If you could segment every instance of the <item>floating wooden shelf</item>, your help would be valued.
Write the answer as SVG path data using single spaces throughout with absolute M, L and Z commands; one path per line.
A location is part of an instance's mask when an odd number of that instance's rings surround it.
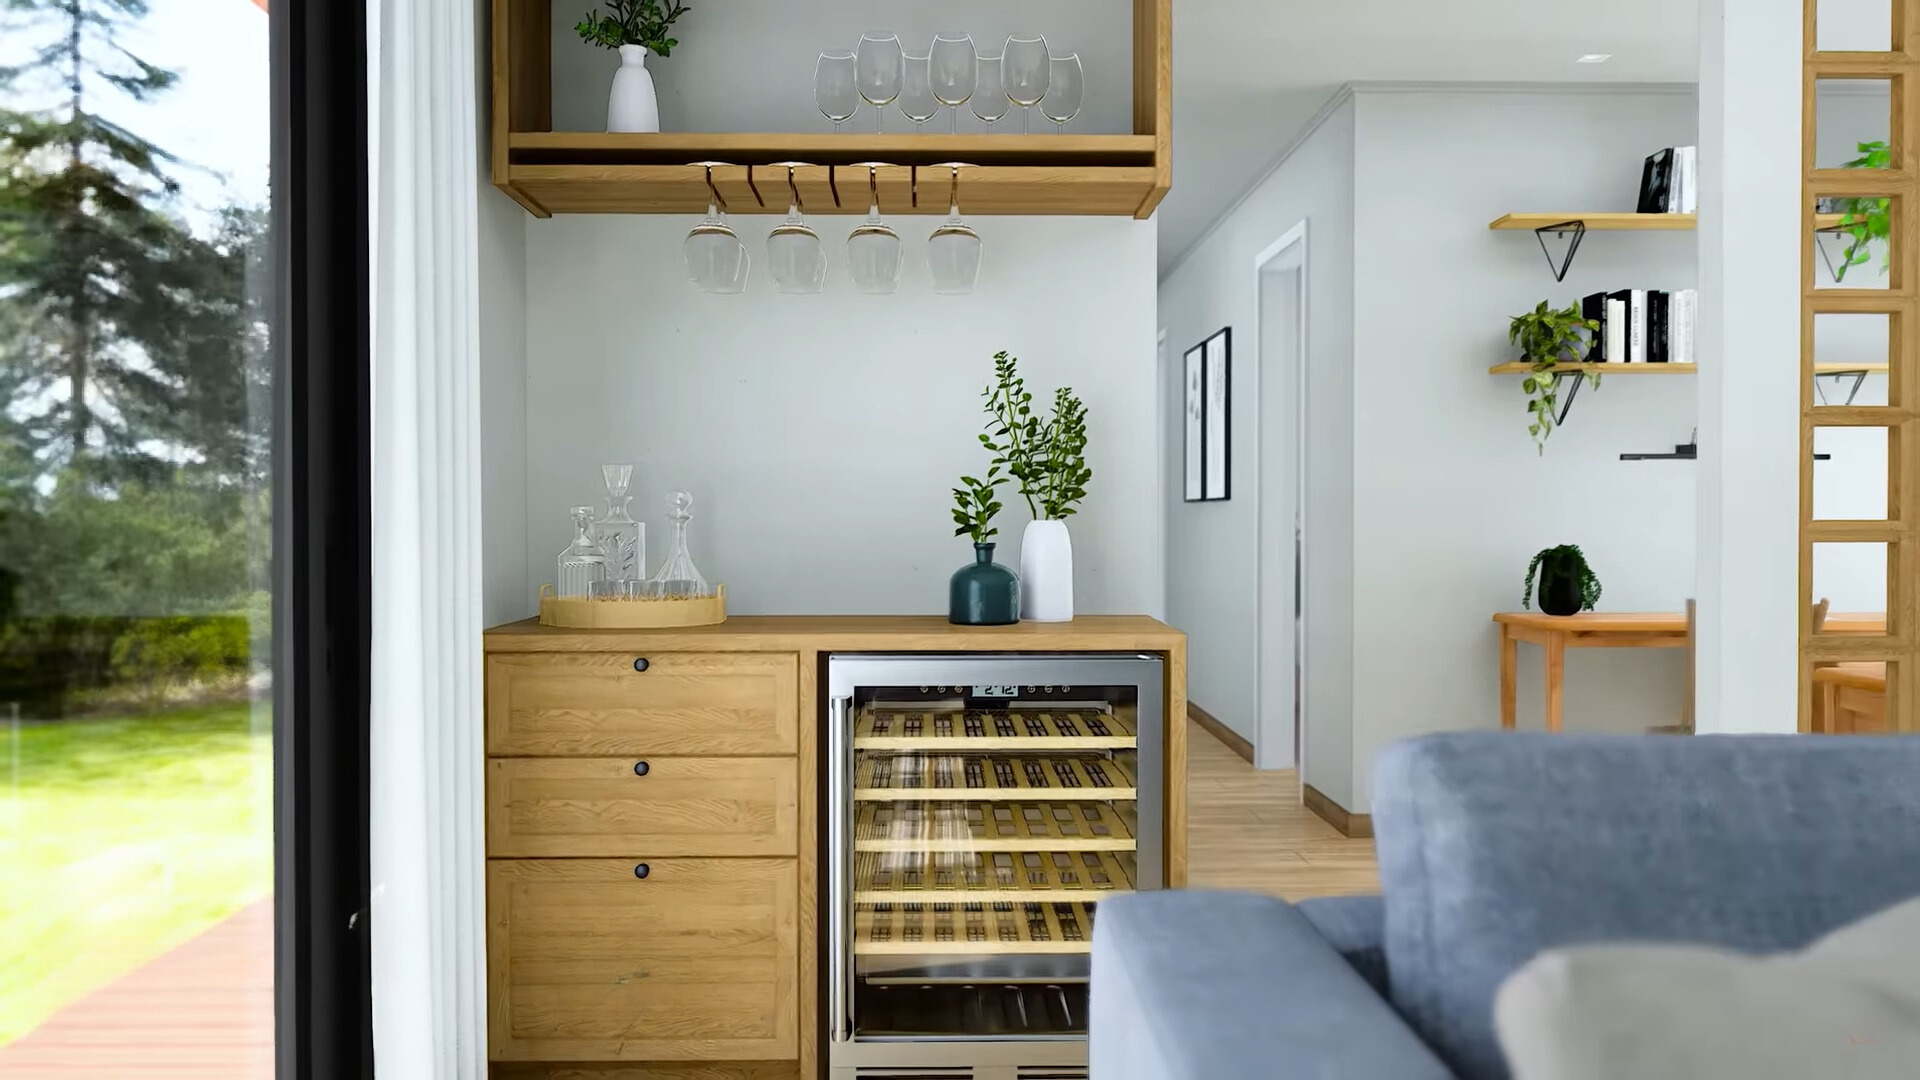
M 1090 950 L 1094 904 L 1074 902 L 992 902 L 880 904 L 855 908 L 854 954 L 897 954 L 925 955 L 1086 953 Z
M 853 904 L 951 901 L 957 902 L 1029 901 L 1091 899 L 1132 892 L 1136 860 L 1131 852 L 1087 851 L 1024 851 L 979 853 L 863 852 L 855 854 Z
M 1535 230 L 1575 221 L 1583 223 L 1587 230 L 1650 231 L 1693 230 L 1696 226 L 1696 214 L 1663 214 L 1620 212 L 1589 212 L 1570 211 L 1549 213 L 1508 213 L 1492 221 L 1488 227 L 1493 230 Z
M 954 176 L 948 164 L 964 163 L 958 178 L 961 209 L 968 215 L 1000 214 L 1150 216 L 1171 185 L 1171 0 L 1133 0 L 1133 134 L 1108 135 L 983 135 L 728 133 L 619 134 L 552 131 L 550 0 L 493 0 L 491 175 L 495 184 L 537 217 L 561 213 L 701 213 L 709 203 L 707 162 L 729 163 L 711 170 L 712 182 L 730 213 L 785 213 L 790 203 L 787 162 L 807 162 L 792 174 L 803 209 L 810 214 L 865 213 L 870 200 L 868 162 L 886 162 L 874 172 L 882 211 L 888 214 L 946 214 Z
M 1557 363 L 1551 370 L 1556 373 L 1593 371 L 1608 375 L 1616 374 L 1629 375 L 1687 375 L 1697 373 L 1698 365 L 1691 363 L 1625 363 L 1602 362 L 1598 363 Z M 1523 362 L 1509 362 L 1492 366 L 1488 370 L 1489 374 L 1524 374 L 1533 372 L 1531 365 Z
M 919 804 L 862 803 L 855 813 L 855 849 L 859 851 L 940 851 L 1135 850 L 1133 816 L 1107 803 L 1091 801 Z
M 975 751 L 1053 749 L 1120 749 L 1138 746 L 1134 727 L 1128 718 L 1103 709 L 921 710 L 863 708 L 855 723 L 853 746 L 858 750 L 883 749 L 913 751 L 952 750 Z
M 1137 794 L 1134 778 L 1120 761 L 1097 757 L 933 754 L 925 756 L 911 754 L 891 755 L 861 755 L 855 770 L 854 799 L 861 801 L 989 801 L 1016 798 L 1060 800 L 1136 800 Z

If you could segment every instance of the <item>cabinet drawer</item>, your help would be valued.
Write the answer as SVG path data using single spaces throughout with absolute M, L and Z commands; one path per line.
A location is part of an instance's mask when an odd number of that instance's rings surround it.
M 797 764 L 794 758 L 698 758 L 658 757 L 597 759 L 495 759 L 489 762 L 487 791 L 488 853 L 494 856 L 797 856 Z
M 488 863 L 489 1054 L 498 1060 L 599 1061 L 793 1059 L 798 1053 L 798 956 L 797 861 L 789 859 L 649 859 L 645 879 L 637 877 L 635 861 L 566 858 L 562 860 L 493 860 Z
M 487 752 L 502 756 L 562 756 L 585 757 L 638 755 L 739 756 L 794 754 L 797 750 L 798 658 L 793 654 L 663 654 L 648 656 L 624 654 L 490 655 L 487 660 Z

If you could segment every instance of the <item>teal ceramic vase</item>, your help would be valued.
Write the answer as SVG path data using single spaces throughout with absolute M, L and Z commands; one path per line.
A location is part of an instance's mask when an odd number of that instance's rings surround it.
M 975 543 L 975 562 L 956 571 L 950 579 L 950 623 L 962 625 L 1005 625 L 1017 622 L 1019 617 L 1019 580 L 1012 570 L 995 562 L 993 556 L 995 545 L 991 543 Z

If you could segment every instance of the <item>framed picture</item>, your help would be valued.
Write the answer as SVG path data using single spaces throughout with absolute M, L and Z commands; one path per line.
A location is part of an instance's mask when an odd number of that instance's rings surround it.
M 1184 354 L 1184 500 L 1191 502 L 1204 500 L 1205 432 L 1204 347 L 1198 345 Z
M 1205 341 L 1205 435 L 1206 460 L 1203 474 L 1204 500 L 1221 501 L 1230 499 L 1231 462 L 1230 452 L 1231 432 L 1231 399 L 1230 328 L 1224 328 Z

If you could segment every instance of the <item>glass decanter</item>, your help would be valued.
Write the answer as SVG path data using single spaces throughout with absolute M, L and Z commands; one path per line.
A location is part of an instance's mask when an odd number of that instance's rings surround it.
M 629 489 L 634 466 L 628 464 L 607 464 L 602 466 L 603 479 L 607 490 L 607 512 L 593 523 L 593 537 L 605 549 L 608 580 L 623 581 L 644 580 L 646 576 L 645 524 L 632 518 L 630 510 L 632 498 Z
M 687 538 L 688 524 L 692 518 L 693 497 L 685 490 L 670 493 L 667 501 L 669 517 L 672 522 L 672 541 L 670 553 L 652 579 L 651 594 L 668 599 L 701 598 L 715 595 L 715 589 L 702 575 L 691 558 Z
M 607 556 L 605 550 L 592 537 L 593 507 L 578 506 L 569 509 L 577 532 L 573 542 L 559 554 L 556 587 L 556 595 L 563 599 L 583 599 L 588 598 L 594 582 L 605 580 L 607 575 Z

